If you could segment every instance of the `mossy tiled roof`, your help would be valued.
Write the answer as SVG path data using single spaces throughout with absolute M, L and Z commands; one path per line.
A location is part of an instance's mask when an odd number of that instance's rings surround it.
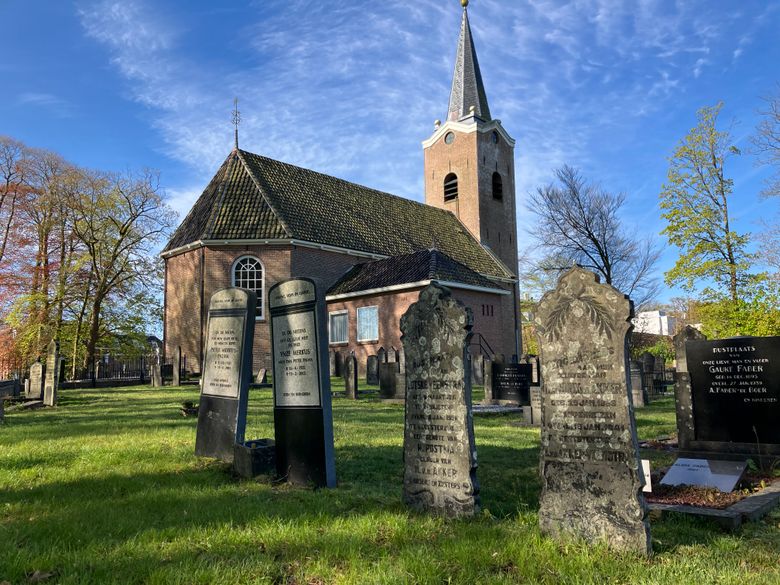
M 327 295 L 336 295 L 432 280 L 443 282 L 456 282 L 486 288 L 496 288 L 496 284 L 439 251 L 426 249 L 413 253 L 355 265 L 338 281 L 328 290 Z
M 240 150 L 233 150 L 174 234 L 163 253 L 202 240 L 294 239 L 385 256 L 399 256 L 430 248 L 434 243 L 437 249 L 476 272 L 502 278 L 512 277 L 507 268 L 482 246 L 450 212 L 392 195 L 330 176 Z

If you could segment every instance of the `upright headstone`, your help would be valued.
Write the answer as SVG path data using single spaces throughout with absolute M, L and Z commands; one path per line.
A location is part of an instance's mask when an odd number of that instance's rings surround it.
M 683 451 L 688 451 L 695 436 L 690 376 L 688 369 L 686 351 L 686 342 L 707 340 L 705 336 L 696 328 L 687 325 L 673 337 L 676 363 L 675 386 L 675 395 L 676 417 L 678 436 L 678 450 Z
M 494 360 L 488 359 L 483 362 L 484 372 L 484 399 L 483 403 L 488 405 L 493 404 L 495 399 L 493 389 L 493 370 Z
M 520 405 L 530 405 L 531 364 L 506 364 L 499 362 L 492 364 L 491 373 L 491 386 L 492 398 L 494 402 L 509 403 Z
M 370 355 L 367 357 L 366 370 L 366 381 L 367 385 L 379 385 L 379 358 L 375 355 Z
M 59 369 L 60 365 L 59 352 L 59 344 L 56 340 L 52 340 L 48 345 L 47 354 L 45 376 L 44 393 L 43 400 L 45 406 L 55 406 L 57 401 L 57 393 L 59 381 Z
M 473 356 L 471 360 L 472 382 L 475 385 L 480 385 L 480 386 L 484 384 L 484 364 L 485 362 L 484 357 L 481 353 Z
M 267 384 L 267 368 L 263 367 L 258 372 L 255 378 L 255 383 L 260 384 Z
M 25 397 L 29 397 L 30 393 L 30 380 L 31 379 L 27 378 L 24 381 L 24 395 Z
M 767 463 L 780 455 L 780 337 L 736 337 L 727 339 L 687 341 L 685 362 L 690 378 L 694 435 L 689 450 L 714 458 L 737 460 L 751 458 Z M 680 456 L 686 456 L 681 447 Z
M 388 357 L 388 361 L 396 364 L 396 369 L 399 373 L 402 371 L 400 361 L 400 351 L 394 347 L 392 347 L 389 353 Z
M 383 363 L 379 362 L 379 376 L 380 396 L 385 399 L 405 399 L 405 386 L 403 382 L 404 373 L 398 372 L 396 363 L 392 362 L 387 362 Z
M 336 370 L 336 352 L 332 350 L 329 353 L 329 376 L 334 377 L 337 375 Z
M 344 366 L 345 372 L 344 378 L 345 380 L 345 393 L 347 398 L 353 399 L 357 399 L 358 395 L 358 373 L 357 360 L 353 352 L 345 358 Z
M 30 389 L 27 398 L 33 400 L 42 400 L 43 396 L 44 378 L 44 365 L 38 361 L 30 366 Z
M 631 301 L 612 286 L 599 284 L 597 275 L 580 267 L 574 267 L 562 276 L 555 291 L 547 292 L 540 301 L 534 320 L 539 337 L 544 387 L 542 399 L 541 456 L 542 493 L 540 500 L 539 520 L 542 531 L 555 537 L 571 535 L 593 542 L 603 542 L 615 548 L 649 555 L 650 549 L 649 524 L 646 519 L 646 507 L 641 493 L 643 478 L 628 380 L 627 337 L 633 312 Z
M 195 454 L 201 456 L 217 458 L 231 463 L 234 455 L 234 445 L 244 441 L 248 392 L 252 377 L 252 350 L 254 335 L 254 316 L 257 300 L 254 292 L 236 288 L 227 288 L 214 293 L 209 304 L 205 354 L 202 374 Z
M 471 516 L 479 510 L 479 487 L 476 476 L 477 460 L 471 406 L 471 381 L 467 357 L 472 325 L 471 311 L 453 298 L 449 290 L 433 283 L 421 291 L 418 302 L 410 306 L 401 320 L 402 340 L 406 355 L 407 397 L 405 411 L 403 501 L 418 510 L 428 510 L 450 516 Z
M 527 408 L 530 413 L 530 423 L 534 426 L 541 426 L 541 414 L 542 392 L 540 386 L 531 386 L 530 391 L 530 406 L 522 408 L 525 414 Z
M 643 386 L 643 377 L 642 362 L 635 360 L 630 360 L 630 387 L 631 389 L 634 408 L 640 408 L 645 406 Z
M 388 361 L 387 354 L 387 351 L 383 348 L 385 347 L 380 347 L 377 353 L 378 359 L 380 364 L 389 362 Z
M 405 375 L 406 364 L 405 353 L 403 347 L 400 347 L 397 353 L 398 371 Z
M 181 383 L 182 354 L 181 346 L 177 346 L 174 353 L 172 371 L 172 386 L 179 386 Z
M 335 376 L 344 376 L 344 354 L 340 351 L 335 351 Z
M 654 378 L 655 380 L 655 363 L 656 359 L 654 355 L 647 352 L 645 352 L 640 355 L 640 360 L 642 364 L 643 395 L 649 398 L 655 396 Z
M 162 366 L 158 363 L 153 363 L 150 367 L 151 372 L 150 373 L 151 383 L 152 387 L 163 387 L 162 374 Z
M 274 410 L 277 468 L 279 476 L 294 484 L 334 487 L 336 483 L 333 437 L 330 380 L 328 376 L 327 317 L 324 297 L 312 279 L 299 278 L 283 281 L 273 286 L 269 292 L 273 362 Z

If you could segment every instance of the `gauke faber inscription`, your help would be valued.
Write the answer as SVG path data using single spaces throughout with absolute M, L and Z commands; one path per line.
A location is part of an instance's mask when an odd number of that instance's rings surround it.
M 593 542 L 605 542 L 618 549 L 650 553 L 649 526 L 641 490 L 643 484 L 628 379 L 626 339 L 633 310 L 629 299 L 609 285 L 599 284 L 596 275 L 577 266 L 562 276 L 555 291 L 546 293 L 540 302 L 535 319 L 540 345 L 544 391 L 542 396 L 541 467 L 543 485 L 539 511 L 540 525 L 545 533 L 557 537 L 571 535 Z
M 234 444 L 243 442 L 249 386 L 252 375 L 251 353 L 254 334 L 253 318 L 256 302 L 256 293 L 237 288 L 229 288 L 218 291 L 212 296 L 209 307 L 206 343 L 196 442 L 196 455 L 218 458 L 229 462 L 233 460 Z
M 292 484 L 334 487 L 336 483 L 333 439 L 329 366 L 327 347 L 326 312 L 324 299 L 312 279 L 298 278 L 280 282 L 269 290 L 269 301 L 273 362 L 274 412 L 277 474 Z
M 401 320 L 401 326 L 406 364 L 406 383 L 403 500 L 415 509 L 432 511 L 454 517 L 473 515 L 479 508 L 479 488 L 476 477 L 477 466 L 471 407 L 471 377 L 468 369 L 467 350 L 472 324 L 471 311 L 452 298 L 449 289 L 432 284 L 421 292 L 417 303 L 411 306 Z

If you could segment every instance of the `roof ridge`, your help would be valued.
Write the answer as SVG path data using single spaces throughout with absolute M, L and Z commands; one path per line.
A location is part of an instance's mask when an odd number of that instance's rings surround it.
M 236 148 L 235 150 L 240 161 L 244 169 L 250 177 L 263 200 L 269 208 L 281 225 L 288 237 L 294 238 L 294 235 L 287 222 L 282 215 L 271 202 L 269 198 L 260 184 L 259 181 L 252 171 L 251 167 L 244 158 L 244 153 L 256 156 L 258 156 L 253 153 Z

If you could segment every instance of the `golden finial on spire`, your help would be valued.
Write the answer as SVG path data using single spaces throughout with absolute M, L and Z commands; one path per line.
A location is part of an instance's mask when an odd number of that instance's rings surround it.
M 461 0 L 461 4 L 464 9 L 467 8 L 468 4 L 469 4 L 469 0 Z

